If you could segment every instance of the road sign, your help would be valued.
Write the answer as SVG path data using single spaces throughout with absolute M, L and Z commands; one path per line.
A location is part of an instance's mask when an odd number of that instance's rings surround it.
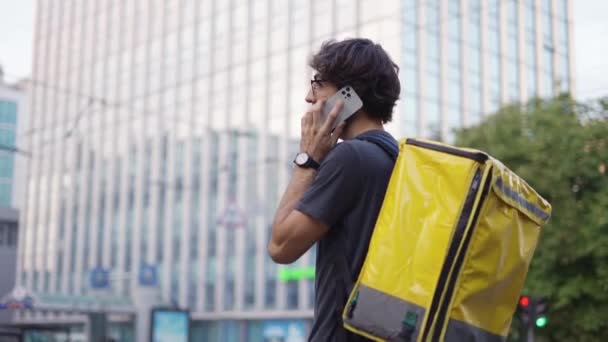
M 223 226 L 227 228 L 242 228 L 246 227 L 247 222 L 247 218 L 246 214 L 243 210 L 239 208 L 235 201 L 229 201 L 224 211 L 218 216 L 217 223 L 218 225 Z
M 139 284 L 143 286 L 154 287 L 158 285 L 158 269 L 156 265 L 147 264 L 143 262 L 140 267 L 139 274 Z
M 93 289 L 103 289 L 109 287 L 109 270 L 105 269 L 99 266 L 90 271 L 89 279 L 90 281 L 90 287 Z

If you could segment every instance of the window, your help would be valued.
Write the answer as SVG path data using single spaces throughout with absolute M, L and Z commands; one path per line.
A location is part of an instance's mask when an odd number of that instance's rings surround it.
M 297 309 L 299 300 L 298 301 L 299 287 L 299 283 L 295 281 L 292 281 L 287 284 L 287 308 L 290 309 Z
M 276 280 L 267 278 L 266 280 L 265 289 L 265 298 L 264 302 L 266 308 L 274 308 L 276 300 Z M 268 265 L 267 263 L 267 267 L 268 269 Z
M 11 184 L 0 184 L 0 206 L 10 207 L 11 206 L 12 188 Z
M 15 144 L 15 133 L 13 129 L 0 129 L 0 144 L 6 146 L 14 146 Z
M 427 69 L 429 65 L 439 64 L 437 63 L 432 63 L 432 61 L 437 61 L 438 63 L 439 57 L 439 42 L 438 35 L 435 33 L 430 33 L 427 35 L 426 48 L 426 53 L 429 60 L 427 64 Z
M 454 106 L 459 107 L 461 103 L 461 88 L 459 83 L 458 82 L 450 81 L 448 84 L 448 103 Z
M 530 41 L 534 41 L 535 39 L 536 30 L 535 25 L 535 8 L 526 6 L 525 9 L 525 18 L 526 22 L 525 26 L 527 38 Z
M 546 12 L 542 14 L 543 18 L 543 29 L 544 37 L 546 42 L 552 42 L 553 35 L 552 34 L 552 17 L 550 12 Z
M 567 53 L 568 49 L 568 32 L 568 26 L 567 22 L 563 21 L 560 21 L 558 31 L 559 29 L 558 35 L 559 33 L 558 42 L 558 47 L 561 53 L 562 52 Z
M 234 280 L 230 279 L 225 282 L 224 297 L 224 310 L 233 310 L 234 308 L 234 304 L 235 298 L 234 293 L 235 287 Z
M 515 35 L 509 34 L 507 41 L 508 45 L 506 53 L 506 55 L 512 59 L 518 59 L 518 54 L 519 48 L 518 44 L 517 31 L 513 34 Z
M 527 78 L 527 85 L 528 97 L 533 97 L 538 95 L 537 92 L 537 86 L 536 88 L 537 80 L 537 71 L 535 67 L 534 66 L 530 66 L 528 67 Z
M 490 82 L 495 83 L 500 83 L 500 66 L 498 57 L 495 55 L 490 55 L 489 59 L 488 60 L 488 65 L 490 78 Z
M 0 156 L 0 177 L 11 178 L 13 175 L 13 167 L 14 163 L 13 160 L 14 157 L 12 155 L 8 155 L 5 153 L 1 153 Z
M 291 20 L 292 32 L 292 36 L 290 42 L 291 46 L 299 46 L 303 44 L 308 41 L 309 37 L 309 15 L 308 8 L 305 6 L 301 8 L 294 9 Z M 296 3 L 294 6 L 298 6 Z
M 355 26 L 356 12 L 356 2 L 348 0 L 338 0 L 336 7 L 340 10 L 337 10 L 337 27 L 338 31 L 341 31 L 351 29 Z
M 214 310 L 215 304 L 215 293 L 214 295 L 215 287 L 213 283 L 206 282 L 208 283 L 206 284 L 205 285 L 205 311 L 209 312 Z
M 448 63 L 451 65 L 455 66 L 459 66 L 460 64 L 460 48 L 461 46 L 458 40 L 450 39 L 448 42 Z
M 426 19 L 426 23 L 428 31 L 437 33 L 439 29 L 439 0 L 426 0 L 426 14 L 425 12 Z
M 449 18 L 447 23 L 448 27 L 448 36 L 458 39 L 460 38 L 461 17 L 460 12 L 460 0 L 452 0 L 448 2 L 448 18 Z
M 480 25 L 478 21 L 476 22 L 471 22 L 469 26 L 469 31 L 468 44 L 471 46 L 480 48 L 481 44 L 480 29 Z
M 490 29 L 488 32 L 488 42 L 489 50 L 497 55 L 500 51 L 500 42 L 499 35 L 498 31 L 494 29 Z
M 424 94 L 426 98 L 431 99 L 438 99 L 439 97 L 439 78 L 438 76 L 427 73 L 427 76 L 425 77 L 426 85 L 425 93 Z
M 426 133 L 426 136 L 432 139 L 438 139 L 440 136 L 440 108 L 438 103 L 434 101 L 427 101 L 425 104 Z
M 418 36 L 417 34 L 418 30 L 408 30 L 404 32 L 404 49 L 407 51 L 414 51 L 414 53 L 417 49 L 418 44 L 417 40 Z
M 478 123 L 481 119 L 482 115 L 481 114 L 481 89 L 471 88 L 468 95 L 469 101 L 468 121 L 466 125 L 474 125 Z
M 509 61 L 507 65 L 508 71 L 507 69 L 507 74 L 509 78 L 509 86 L 508 84 L 509 92 L 509 100 L 514 101 L 519 98 L 519 75 L 518 64 L 514 61 Z
M 568 0 L 556 0 L 556 17 L 563 20 L 567 19 L 568 7 Z
M 527 58 L 526 63 L 531 66 L 536 66 L 536 49 L 534 45 L 532 44 L 527 44 L 526 47 L 526 54 L 527 52 L 526 60 Z
M 469 60 L 467 64 L 470 71 L 474 73 L 480 74 L 481 72 L 481 51 L 477 48 L 470 48 L 469 51 L 469 57 L 468 55 Z
M 406 67 L 402 72 L 403 82 L 402 86 L 404 92 L 410 94 L 414 94 L 418 93 L 418 73 L 417 68 L 411 69 L 413 68 Z
M 490 28 L 495 30 L 497 31 L 499 27 L 500 23 L 500 10 L 501 8 L 500 3 L 501 5 L 500 0 L 488 0 L 486 4 L 486 7 L 481 10 L 486 9 L 488 14 L 488 23 Z
M 448 69 L 447 74 L 448 72 L 448 79 L 454 81 L 460 81 L 461 79 L 461 70 L 459 67 L 453 66 L 449 66 Z
M 552 73 L 548 72 L 544 72 L 544 87 L 545 93 L 543 94 L 547 97 L 552 97 L 554 94 L 554 81 Z
M 17 244 L 17 229 L 14 225 L 13 227 L 9 227 L 7 242 L 9 246 L 16 246 Z
M 450 0 L 448 4 L 448 13 L 451 14 L 458 16 L 460 13 L 460 7 L 461 3 L 460 0 Z
M 418 11 L 419 1 L 417 0 L 405 0 L 402 7 L 403 9 L 403 14 L 404 22 L 412 26 L 417 25 L 418 21 Z M 416 32 L 418 31 L 413 31 Z
M 509 0 L 508 4 L 507 5 L 507 24 L 511 27 L 517 27 L 518 11 L 518 5 L 516 0 Z
M 564 55 L 561 56 L 560 67 L 561 72 L 560 73 L 559 77 L 562 85 L 561 88 L 562 91 L 565 91 L 569 89 L 570 76 L 569 69 L 569 61 L 568 56 L 564 54 Z
M 448 133 L 447 141 L 452 141 L 454 137 L 453 131 L 458 128 L 462 127 L 461 113 L 460 107 L 448 106 L 447 111 Z
M 415 136 L 419 133 L 417 132 L 418 122 L 418 115 L 419 111 L 418 104 L 418 98 L 414 96 L 406 95 L 403 101 L 402 117 L 404 118 L 403 122 L 404 126 L 404 130 L 407 136 Z
M 256 273 L 255 264 L 255 239 L 251 234 L 248 238 L 248 252 L 246 253 L 245 268 L 245 286 L 244 305 L 245 309 L 253 309 L 255 302 L 255 277 Z M 247 230 L 252 232 L 252 229 Z
M 15 102 L 11 102 L 3 101 L 0 100 L 0 123 L 15 124 L 17 124 L 16 123 L 17 104 Z
M 553 73 L 553 54 L 552 50 L 545 48 L 543 53 L 544 57 L 543 64 L 544 62 L 544 67 L 547 72 L 551 74 Z

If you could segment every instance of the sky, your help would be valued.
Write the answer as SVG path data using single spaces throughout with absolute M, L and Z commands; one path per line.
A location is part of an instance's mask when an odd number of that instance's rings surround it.
M 608 21 L 605 16 L 608 11 L 608 1 L 588 0 L 572 0 L 574 12 L 574 49 L 573 53 L 575 66 L 574 70 L 575 84 L 575 93 L 580 100 L 608 94 L 608 31 Z M 7 80 L 13 80 L 30 75 L 31 67 L 34 25 L 35 0 L 0 0 L 0 63 L 3 67 Z

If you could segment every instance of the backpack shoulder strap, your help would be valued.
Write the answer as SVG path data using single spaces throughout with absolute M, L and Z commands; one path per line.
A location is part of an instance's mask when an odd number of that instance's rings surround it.
M 356 137 L 356 139 L 370 142 L 375 144 L 385 151 L 393 161 L 396 161 L 399 153 L 399 149 L 398 142 L 394 139 L 385 135 L 380 132 L 376 131 L 370 131 L 362 134 Z

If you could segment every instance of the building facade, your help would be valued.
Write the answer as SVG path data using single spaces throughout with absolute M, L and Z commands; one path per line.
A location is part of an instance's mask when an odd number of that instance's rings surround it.
M 451 140 L 451 128 L 474 124 L 503 104 L 572 88 L 571 23 L 570 1 L 388 0 L 379 5 L 375 0 L 245 0 L 39 1 L 37 8 L 31 102 L 32 113 L 25 145 L 31 153 L 17 267 L 17 286 L 37 295 L 83 298 L 96 294 L 91 273 L 109 274 L 104 290 L 127 301 L 127 316 L 111 316 L 112 331 L 135 329 L 136 311 L 128 312 L 128 301 L 148 286 L 139 275 L 144 268 L 159 276 L 153 285 L 162 301 L 191 311 L 193 338 L 222 341 L 263 340 L 263 336 L 292 334 L 294 340 L 307 333 L 313 312 L 313 280 L 306 276 L 314 263 L 314 249 L 290 267 L 274 265 L 266 251 L 273 211 L 289 179 L 292 159 L 298 147 L 299 125 L 312 72 L 306 66 L 307 59 L 326 39 L 365 36 L 378 41 L 399 65 L 403 92 L 390 130 L 397 136 L 413 135 Z M 81 317 L 64 309 L 44 309 L 18 313 L 15 323 L 50 322 L 81 322 Z
M 22 135 L 27 125 L 27 93 L 22 83 L 6 83 L 3 78 L 1 66 L 0 67 L 0 207 L 11 208 L 18 208 L 22 206 L 25 181 L 25 173 L 28 157 L 27 151 L 21 149 Z
M 25 176 L 28 158 L 28 153 L 21 148 L 21 136 L 27 124 L 27 95 L 22 83 L 5 83 L 2 67 L 0 65 L 0 268 L 2 275 L 0 279 L 0 306 L 3 297 L 10 293 L 15 286 L 16 279 L 15 274 L 17 261 L 18 221 L 19 214 L 18 210 L 23 204 L 23 197 L 25 186 Z M 0 307 L 0 326 L 9 323 L 11 318 L 11 313 Z
M 535 97 L 548 98 L 563 92 L 572 92 L 574 88 L 573 70 L 572 13 L 571 1 L 567 0 L 452 0 L 434 0 L 430 1 L 404 0 L 402 6 L 401 75 L 403 90 L 402 102 L 404 107 L 400 113 L 399 128 L 408 136 L 422 136 L 452 141 L 454 133 L 453 129 L 477 124 L 485 116 L 495 112 L 504 104 L 523 102 Z
M 15 269 L 17 257 L 18 214 L 15 209 L 4 207 L 0 207 L 0 270 L 2 270 L 2 277 L 0 277 L 0 298 L 11 292 L 15 285 Z M 0 326 L 10 323 L 11 313 L 3 308 L 0 311 Z M 0 337 L 2 335 L 0 330 Z

